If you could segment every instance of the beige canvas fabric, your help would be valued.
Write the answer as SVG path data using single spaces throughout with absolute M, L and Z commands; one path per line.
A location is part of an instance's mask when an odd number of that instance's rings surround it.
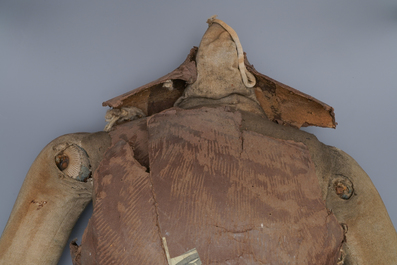
M 224 98 L 231 95 L 239 95 L 234 99 L 237 105 L 239 96 L 242 96 L 253 101 L 246 104 L 253 105 L 257 104 L 258 111 L 260 107 L 255 95 L 254 89 L 252 88 L 255 83 L 255 77 L 245 69 L 243 53 L 239 55 L 243 62 L 244 68 L 240 70 L 238 52 L 235 42 L 229 32 L 218 23 L 211 23 L 203 37 L 196 56 L 197 80 L 185 89 L 183 95 L 175 102 L 175 106 L 182 107 L 188 107 L 196 103 L 191 103 L 192 100 L 200 101 L 200 99 L 224 99 L 224 103 L 229 103 L 233 104 L 233 100 Z M 249 88 L 245 85 L 243 77 L 247 80 L 247 73 L 251 82 Z

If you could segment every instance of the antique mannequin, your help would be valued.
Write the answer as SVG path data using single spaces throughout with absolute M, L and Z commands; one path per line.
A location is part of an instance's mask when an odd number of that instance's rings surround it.
M 144 114 L 149 115 L 168 108 L 169 103 L 178 91 L 181 84 L 174 80 L 183 80 L 192 86 L 176 101 L 175 106 L 185 109 L 207 106 L 211 108 L 218 106 L 231 106 L 231 112 L 242 113 L 243 117 L 241 125 L 245 130 L 280 139 L 302 142 L 309 147 L 309 153 L 315 165 L 322 199 L 326 201 L 326 208 L 331 219 L 336 217 L 340 225 L 340 229 L 334 227 L 335 232 L 333 239 L 336 249 L 330 251 L 330 255 L 347 264 L 356 264 L 377 262 L 387 264 L 395 262 L 396 257 L 393 243 L 396 239 L 396 234 L 380 199 L 367 176 L 352 159 L 338 149 L 322 146 L 309 135 L 292 128 L 313 124 L 325 127 L 335 127 L 332 108 L 293 89 L 285 88 L 269 78 L 261 76 L 246 61 L 247 71 L 239 64 L 240 74 L 246 88 L 255 87 L 254 78 L 262 90 L 238 90 L 225 93 L 221 91 L 213 94 L 215 90 L 205 91 L 199 85 L 206 82 L 208 74 L 203 74 L 204 66 L 200 68 L 200 62 L 206 64 L 204 48 L 200 48 L 197 58 L 197 78 L 190 63 L 195 55 L 191 56 L 178 71 L 141 90 L 144 98 L 144 91 L 160 83 L 166 92 L 165 101 L 152 96 L 156 90 L 149 91 L 151 101 L 144 100 L 137 92 L 119 97 L 105 103 L 115 108 L 126 107 L 139 107 L 144 113 L 137 110 L 128 118 L 143 118 Z M 54 213 L 44 213 L 50 207 L 49 201 L 63 208 L 67 196 L 57 196 L 53 194 L 44 194 L 33 200 L 28 199 L 42 187 L 43 177 L 51 179 L 50 175 L 59 175 L 57 181 L 49 180 L 54 189 L 67 178 L 60 176 L 55 165 L 67 175 L 73 178 L 84 180 L 88 177 L 84 169 L 90 167 L 94 172 L 108 147 L 116 148 L 105 132 L 91 135 L 72 135 L 59 138 L 50 144 L 37 159 L 29 173 L 16 205 L 16 212 L 10 220 L 10 224 L 6 229 L 1 242 L 4 257 L 14 260 L 15 256 L 7 249 L 23 249 L 16 256 L 23 258 L 23 252 L 30 259 L 41 259 L 40 248 L 49 246 L 39 229 L 51 231 L 51 227 L 44 222 L 38 225 L 37 244 L 34 248 L 20 247 L 20 241 L 5 247 L 6 242 L 10 242 L 19 233 L 26 234 L 32 221 Z M 79 202 L 83 195 L 90 192 L 90 180 L 86 182 L 72 182 L 73 190 L 81 189 L 79 196 L 71 194 L 71 201 L 79 206 L 72 209 L 83 208 L 90 198 Z M 223 22 L 214 20 L 213 31 L 220 31 L 221 36 L 231 36 L 238 48 L 238 42 L 235 37 Z M 76 171 L 67 172 L 72 166 L 72 160 L 65 160 L 65 157 L 78 156 Z M 28 211 L 22 208 L 27 206 L 31 214 L 27 220 L 19 215 Z M 198 250 L 207 262 L 212 259 L 198 246 Z M 302 264 L 316 261 L 300 257 L 297 264 Z M 306 112 L 299 112 L 299 106 L 303 104 L 308 104 L 304 108 L 310 117 L 303 117 Z M 55 243 L 53 252 L 57 253 L 64 242 Z M 272 87 L 278 91 L 278 98 L 271 99 Z M 50 264 L 57 258 L 54 253 L 54 257 L 49 256 L 45 257 Z M 52 228 L 56 235 L 64 238 L 65 236 L 56 232 L 59 225 Z M 256 264 L 252 257 L 246 259 L 247 264 Z M 43 166 L 53 168 L 43 175 Z M 66 235 L 71 227 L 66 225 L 62 230 Z M 196 99 L 207 95 L 211 92 L 209 100 Z M 338 243 L 344 242 L 340 253 Z M 368 210 L 374 208 L 378 209 L 376 213 Z M 19 220 L 22 220 L 22 226 L 18 228 Z M 74 221 L 64 220 L 69 225 Z M 145 158 L 141 157 L 141 162 L 145 164 Z M 374 228 L 373 223 L 382 224 Z M 38 181 L 29 184 L 30 179 Z M 65 219 L 57 213 L 57 218 Z M 120 119 L 124 116 L 116 113 Z M 366 197 L 359 197 L 364 192 Z M 29 207 L 22 203 L 29 202 Z M 283 106 L 285 102 L 293 102 Z M 207 36 L 208 41 L 214 40 Z M 175 251 L 170 246 L 170 252 Z M 267 261 L 263 256 L 261 261 Z M 160 106 L 165 102 L 166 107 Z M 248 77 L 244 79 L 244 72 Z M 311 114 L 317 117 L 312 119 Z M 90 158 L 87 163 L 86 156 Z M 55 224 L 60 222 L 52 220 Z M 202 41 L 204 47 L 206 42 Z M 210 62 L 214 60 L 211 56 Z M 287 89 L 285 94 L 283 89 Z M 372 241 L 368 241 L 369 236 Z M 106 129 L 111 130 L 110 126 Z M 54 195 L 57 199 L 53 200 Z

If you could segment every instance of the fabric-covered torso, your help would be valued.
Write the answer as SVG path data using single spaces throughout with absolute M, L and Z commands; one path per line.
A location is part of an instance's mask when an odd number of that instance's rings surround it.
M 314 165 L 307 147 L 303 143 L 277 139 L 243 129 L 241 113 L 227 107 L 188 109 L 172 108 L 147 118 L 119 125 L 110 133 L 113 143 L 94 175 L 94 211 L 80 246 L 82 264 L 168 264 L 167 255 L 171 258 L 180 256 L 192 249 L 196 250 L 203 264 L 336 264 L 343 239 L 342 229 L 333 214 L 327 211 L 321 193 Z

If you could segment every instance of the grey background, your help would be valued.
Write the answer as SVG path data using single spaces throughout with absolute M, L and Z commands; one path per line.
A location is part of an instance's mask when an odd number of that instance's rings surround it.
M 370 176 L 382 197 L 395 226 L 397 226 L 396 190 L 397 154 L 396 126 L 397 72 L 397 4 L 396 0 L 274 1 L 86 1 L 32 1 L 4 0 L 0 3 L 0 169 L 0 231 L 4 228 L 21 185 L 30 165 L 43 147 L 51 140 L 62 134 L 84 131 L 92 132 L 102 130 L 105 124 L 104 117 L 106 109 L 101 106 L 102 102 L 158 78 L 174 69 L 182 63 L 192 46 L 198 45 L 207 27 L 206 19 L 215 14 L 236 30 L 250 61 L 258 71 L 323 101 L 335 108 L 337 129 L 307 128 L 325 143 L 339 147 L 354 157 Z M 80 238 L 90 215 L 90 209 L 85 213 L 71 236 Z M 67 249 L 59 264 L 71 264 Z

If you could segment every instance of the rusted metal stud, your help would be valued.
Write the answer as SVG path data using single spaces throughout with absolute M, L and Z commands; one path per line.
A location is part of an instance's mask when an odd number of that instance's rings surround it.
M 55 156 L 55 163 L 59 170 L 63 172 L 66 176 L 70 177 L 79 181 L 85 181 L 91 176 L 91 172 L 90 168 L 91 168 L 90 162 L 86 151 L 82 148 L 76 145 L 69 145 L 63 150 Z
M 354 192 L 353 184 L 347 177 L 343 176 L 339 176 L 335 178 L 333 182 L 333 186 L 336 194 L 341 198 L 345 200 L 346 200 L 350 199 Z
M 55 158 L 56 166 L 57 164 L 58 169 L 62 171 L 66 169 L 68 167 L 69 163 L 69 157 L 67 155 L 63 154 L 58 154 Z

